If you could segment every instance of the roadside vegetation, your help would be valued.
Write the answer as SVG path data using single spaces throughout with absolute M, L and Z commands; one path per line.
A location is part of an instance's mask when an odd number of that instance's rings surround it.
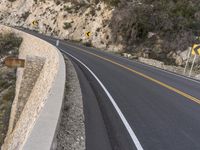
M 22 41 L 22 38 L 17 37 L 15 34 L 11 33 L 7 34 L 0 34 L 0 56 L 1 60 L 0 71 L 0 146 L 2 145 L 8 129 L 8 127 L 10 115 L 12 103 L 14 99 L 15 93 L 16 73 L 16 69 L 11 69 L 4 66 L 2 64 L 3 59 L 8 56 L 17 56 L 19 47 Z
M 99 10 L 102 9 L 97 3 L 102 2 L 106 3 L 109 7 L 102 8 L 105 9 L 114 10 L 111 19 L 105 14 L 104 18 L 108 17 L 110 19 L 106 20 L 102 19 L 102 23 L 95 32 L 96 40 L 101 42 L 94 46 L 102 45 L 107 48 L 111 45 L 120 45 L 123 49 L 125 51 L 134 55 L 138 55 L 138 57 L 143 57 L 143 53 L 148 53 L 148 58 L 150 58 L 162 61 L 170 65 L 183 65 L 183 61 L 179 58 L 179 63 L 175 63 L 180 52 L 187 50 L 194 43 L 198 43 L 197 37 L 200 37 L 200 5 L 199 1 L 195 0 L 125 0 L 87 0 L 83 1 L 77 0 L 53 0 L 56 5 L 63 6 L 59 10 L 65 11 L 63 17 L 66 21 L 61 23 L 63 24 L 62 29 L 58 29 L 55 34 L 59 34 L 59 32 L 64 32 L 63 30 L 71 30 L 70 34 L 79 29 L 78 25 L 75 23 L 67 21 L 68 18 L 74 19 L 78 15 L 85 17 L 85 26 L 81 28 L 86 28 L 95 21 Z M 24 22 L 30 14 L 29 12 L 25 12 L 22 16 Z M 103 35 L 102 31 L 109 34 L 104 38 L 98 40 L 96 38 L 105 37 L 96 35 Z M 47 3 L 47 0 L 34 0 L 35 3 Z M 90 9 L 85 15 L 83 12 Z M 72 4 L 68 6 L 67 2 L 71 2 Z M 51 19 L 56 21 L 56 16 Z M 57 13 L 52 8 L 52 12 Z M 12 2 L 16 0 L 8 0 Z
M 121 3 L 121 5 L 115 9 L 113 17 L 111 21 L 110 27 L 112 30 L 113 43 L 120 43 L 126 47 L 127 52 L 134 53 L 142 53 L 146 50 L 151 58 L 164 61 L 170 64 L 175 64 L 175 59 L 171 59 L 172 56 L 168 57 L 170 52 L 172 53 L 172 51 L 176 53 L 179 51 L 183 51 L 192 46 L 193 43 L 198 43 L 197 37 L 200 37 L 200 5 L 199 1 L 193 0 L 142 0 L 133 4 L 128 2 L 125 4 Z

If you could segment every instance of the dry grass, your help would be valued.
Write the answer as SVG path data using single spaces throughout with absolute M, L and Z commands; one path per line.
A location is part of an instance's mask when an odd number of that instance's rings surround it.
M 9 120 L 10 116 L 11 109 L 13 100 L 14 100 L 15 92 L 16 72 L 16 70 L 14 69 L 10 69 L 3 66 L 0 66 L 0 145 L 2 145 L 8 129 Z M 17 37 L 16 35 L 12 33 L 7 33 L 9 34 L 0 34 L 0 57 L 3 57 L 11 55 L 18 55 L 18 50 L 20 45 L 22 41 L 22 38 Z

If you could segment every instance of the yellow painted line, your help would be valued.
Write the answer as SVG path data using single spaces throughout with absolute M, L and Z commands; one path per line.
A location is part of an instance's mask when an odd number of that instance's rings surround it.
M 121 67 L 134 73 L 138 75 L 143 77 L 143 78 L 147 79 L 164 87 L 176 93 L 177 93 L 182 96 L 199 104 L 200 104 L 200 99 L 194 97 L 190 95 L 175 88 L 162 82 L 155 79 L 142 73 L 130 68 L 118 63 L 114 61 L 98 55 L 91 52 L 85 50 L 78 47 L 69 45 L 67 43 L 67 45 L 76 49 L 78 49 L 82 51 L 84 51 L 84 52 L 99 58 L 103 60 L 107 61 L 111 63 Z

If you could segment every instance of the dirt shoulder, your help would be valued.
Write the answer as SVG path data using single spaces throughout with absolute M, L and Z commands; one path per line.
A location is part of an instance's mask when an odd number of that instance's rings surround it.
M 66 78 L 67 76 L 66 83 L 66 90 L 63 107 L 61 121 L 57 137 L 57 150 L 84 150 L 85 148 L 85 129 L 84 120 L 83 107 L 82 96 L 78 78 L 76 74 L 75 70 L 72 64 L 68 59 L 69 58 L 65 58 L 66 66 Z

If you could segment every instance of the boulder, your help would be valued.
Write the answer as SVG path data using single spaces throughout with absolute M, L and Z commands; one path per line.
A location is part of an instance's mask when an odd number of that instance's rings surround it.
M 176 53 L 174 51 L 170 51 L 167 55 L 168 60 L 169 59 L 173 59 L 172 58 L 174 59 L 176 57 Z
M 188 56 L 188 52 L 191 51 L 191 47 L 188 48 L 188 49 L 180 53 L 179 55 L 182 57 L 183 61 L 186 61 Z
M 177 56 L 175 61 L 176 65 L 180 66 L 183 65 L 183 60 L 181 56 Z
M 175 61 L 177 57 L 177 53 L 175 52 L 174 52 L 172 54 L 172 59 L 175 59 Z
M 131 54 L 127 53 L 123 53 L 122 55 L 127 58 L 132 59 L 134 58 Z
M 147 36 L 149 38 L 151 38 L 157 34 L 153 32 L 149 32 Z
M 148 48 L 144 48 L 143 50 L 142 48 L 142 57 L 147 58 L 149 58 L 151 51 L 152 50 Z
M 199 74 L 194 77 L 199 80 L 200 80 L 200 74 Z

